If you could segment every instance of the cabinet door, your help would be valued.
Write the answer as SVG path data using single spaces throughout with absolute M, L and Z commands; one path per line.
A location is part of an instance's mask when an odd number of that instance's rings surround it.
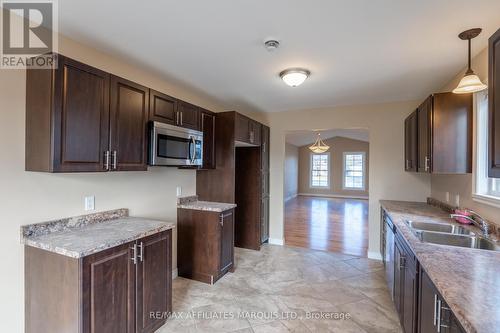
M 147 157 L 146 153 L 147 147 L 147 132 L 146 128 L 149 108 L 149 89 L 135 83 L 119 77 L 112 76 L 111 81 L 111 122 L 110 126 L 111 132 L 112 170 L 124 171 L 128 170 L 133 171 L 147 170 Z
M 203 169 L 215 169 L 215 114 L 208 112 L 203 111 L 201 114 L 201 122 L 203 134 Z
M 82 273 L 83 292 L 82 296 L 83 302 L 83 333 L 135 333 L 135 285 L 136 273 L 135 266 L 131 260 L 132 256 L 131 243 L 107 250 L 83 258 Z
M 394 277 L 394 299 L 395 307 L 400 319 L 402 318 L 403 309 L 404 289 L 404 270 L 401 269 L 401 264 L 403 260 L 404 255 L 402 250 L 398 242 L 395 242 L 394 251 L 395 268 Z
M 138 252 L 137 269 L 137 308 L 136 331 L 140 333 L 147 332 L 153 332 L 163 325 L 166 319 L 166 314 L 172 310 L 172 294 L 171 285 L 172 273 L 171 260 L 172 254 L 171 229 L 164 232 L 138 240 L 137 243 Z M 159 313 L 157 318 L 150 316 L 150 313 Z
M 430 145 L 431 135 L 431 128 L 432 100 L 432 96 L 431 96 L 419 106 L 418 111 L 418 172 L 431 172 L 431 149 Z
M 248 123 L 250 124 L 249 133 L 249 139 L 250 143 L 257 145 L 260 145 L 261 143 L 261 124 L 255 121 L 252 120 Z
M 161 122 L 169 124 L 176 125 L 177 117 L 177 101 L 175 98 L 153 90 L 150 90 L 150 99 L 149 120 Z
M 55 73 L 55 96 L 53 101 L 55 110 L 53 121 L 55 125 L 53 133 L 54 137 L 54 171 L 61 172 L 88 172 L 105 171 L 104 164 L 104 155 L 109 145 L 109 88 L 110 74 L 65 57 L 59 55 L 59 67 Z
M 411 115 L 406 118 L 405 123 L 405 171 L 410 171 L 417 172 L 417 161 L 418 157 L 417 146 L 418 145 L 417 140 L 418 137 L 417 134 L 418 129 L 417 124 L 418 118 L 416 110 Z
M 404 291 L 403 293 L 404 297 L 402 302 L 403 310 L 403 325 L 405 333 L 415 333 L 415 323 L 416 313 L 415 309 L 416 305 L 416 297 L 415 297 L 417 277 L 416 272 L 409 263 L 407 265 L 405 262 L 404 273 L 404 277 L 403 281 Z
M 230 269 L 231 269 L 234 261 L 234 212 L 235 211 L 232 210 L 221 213 L 220 219 L 221 233 L 221 249 L 220 270 L 221 275 Z
M 269 152 L 270 146 L 270 128 L 264 125 L 262 125 L 261 138 L 261 164 L 262 170 L 269 170 L 269 164 L 270 156 Z
M 198 107 L 189 103 L 183 101 L 179 101 L 178 103 L 179 121 L 178 125 L 183 127 L 192 129 L 196 130 L 200 130 L 200 111 Z
M 419 302 L 418 319 L 418 333 L 424 333 L 437 332 L 436 323 L 437 319 L 436 314 L 436 306 L 438 294 L 432 282 L 426 273 L 421 268 L 420 273 Z
M 250 143 L 250 119 L 240 114 L 236 113 L 235 114 L 235 140 L 243 142 Z
M 495 34 L 490 37 L 489 42 L 489 61 L 488 65 L 489 77 L 488 81 L 489 117 L 489 156 L 488 171 L 489 177 L 500 178 L 500 28 Z
M 267 196 L 268 197 L 263 197 L 262 201 L 261 210 L 261 243 L 266 243 L 269 239 L 269 197 Z

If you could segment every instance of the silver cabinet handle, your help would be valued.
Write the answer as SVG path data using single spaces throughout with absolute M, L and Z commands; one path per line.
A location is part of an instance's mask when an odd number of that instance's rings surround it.
M 220 218 L 220 222 L 219 222 L 222 227 L 224 224 L 224 219 L 232 215 L 233 213 L 231 212 L 229 213 L 225 213 L 227 214 L 221 213 Z
M 191 142 L 193 149 L 192 147 L 193 152 L 191 156 L 191 164 L 195 164 L 194 163 L 196 159 L 196 141 L 195 137 L 192 136 L 191 138 Z
M 112 170 L 117 170 L 117 152 L 116 150 L 112 152 L 112 164 L 111 166 Z
M 143 242 L 140 242 L 140 244 L 138 246 L 140 250 L 139 255 L 138 253 L 138 257 L 141 263 L 142 262 L 144 261 L 144 246 Z
M 104 170 L 109 170 L 110 164 L 110 153 L 108 150 L 104 152 Z
M 399 266 L 400 268 L 404 268 L 406 263 L 406 257 L 404 256 L 400 256 L 399 259 Z
M 251 143 L 255 142 L 254 141 L 254 131 L 250 131 L 250 137 L 249 138 Z
M 434 294 L 434 310 L 433 321 L 433 325 L 436 326 L 437 324 L 437 296 L 438 295 Z
M 176 112 L 175 115 L 176 120 L 175 118 L 175 124 L 178 125 L 179 125 L 179 112 Z
M 130 248 L 133 250 L 133 254 L 131 259 L 133 262 L 135 266 L 137 263 L 137 244 L 135 244 Z
M 180 125 L 183 125 L 183 112 L 180 112 Z
M 439 298 L 437 301 L 438 305 L 437 306 L 437 332 L 440 333 L 441 329 L 441 301 Z
M 427 155 L 425 158 L 425 171 L 429 171 L 430 167 L 430 159 Z

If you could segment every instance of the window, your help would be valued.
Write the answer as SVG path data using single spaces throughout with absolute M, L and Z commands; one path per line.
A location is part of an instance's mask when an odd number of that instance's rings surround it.
M 329 186 L 329 171 L 330 167 L 329 158 L 329 153 L 325 153 L 323 154 L 311 154 L 311 166 L 310 185 L 311 187 L 328 188 Z
M 476 152 L 475 175 L 475 183 L 474 196 L 477 201 L 485 201 L 485 203 L 489 203 L 498 204 L 500 201 L 500 179 L 492 178 L 488 178 L 488 172 L 487 168 L 488 164 L 488 98 L 487 91 L 483 91 L 475 94 L 476 118 Z
M 344 189 L 363 190 L 365 189 L 365 153 L 363 152 L 345 152 L 343 156 L 344 158 L 344 168 L 343 187 Z

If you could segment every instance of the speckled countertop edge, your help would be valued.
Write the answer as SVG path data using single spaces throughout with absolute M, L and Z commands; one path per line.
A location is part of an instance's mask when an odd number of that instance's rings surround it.
M 73 258 L 79 258 L 161 232 L 167 230 L 175 228 L 175 223 L 134 217 L 129 217 L 127 208 L 61 219 L 40 223 L 21 226 L 21 244 L 45 250 Z
M 380 204 L 386 211 L 417 257 L 421 265 L 433 282 L 445 301 L 451 309 L 465 330 L 470 333 L 486 333 L 500 332 L 500 256 L 498 252 L 439 245 L 421 242 L 404 222 L 404 220 L 422 220 L 449 223 L 450 219 L 445 211 L 422 202 L 409 202 L 381 200 Z M 470 226 L 476 233 L 480 233 L 478 229 Z
M 177 204 L 177 208 L 184 209 L 196 210 L 218 212 L 223 212 L 237 207 L 237 204 L 203 201 L 199 201 L 197 196 L 189 196 L 183 197 L 178 198 Z

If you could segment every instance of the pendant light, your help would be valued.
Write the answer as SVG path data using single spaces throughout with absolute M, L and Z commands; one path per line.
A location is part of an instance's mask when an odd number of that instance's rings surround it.
M 320 133 L 318 133 L 318 136 L 314 144 L 309 147 L 310 150 L 315 153 L 323 153 L 327 151 L 330 147 L 324 143 L 320 136 Z
M 468 40 L 468 68 L 464 76 L 461 80 L 457 87 L 452 92 L 458 94 L 472 93 L 476 92 L 481 91 L 487 88 L 487 85 L 483 84 L 477 75 L 473 71 L 471 68 L 471 39 L 475 38 L 481 33 L 482 29 L 480 28 L 474 28 L 460 33 L 458 37 L 463 40 Z

